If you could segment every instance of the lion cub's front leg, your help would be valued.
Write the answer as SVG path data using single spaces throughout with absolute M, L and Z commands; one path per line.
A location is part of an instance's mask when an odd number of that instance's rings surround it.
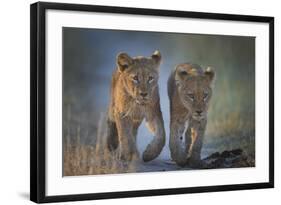
M 201 151 L 203 143 L 204 134 L 206 126 L 207 121 L 205 120 L 198 121 L 191 119 L 186 121 L 180 118 L 172 118 L 170 128 L 170 144 L 171 156 L 174 161 L 180 166 L 186 166 L 187 164 L 192 167 L 202 167 L 203 165 L 201 158 Z M 182 138 L 185 137 L 185 140 Z
M 199 167 L 203 166 L 203 162 L 201 160 L 201 153 L 203 142 L 205 130 L 206 128 L 207 120 L 205 119 L 198 121 L 191 119 L 190 122 L 190 132 L 186 133 L 191 140 L 191 141 L 190 145 L 188 149 L 188 161 L 190 166 L 195 167 Z
M 170 138 L 169 145 L 171 153 L 171 157 L 177 164 L 178 165 L 183 167 L 187 164 L 188 150 L 190 143 L 190 138 L 184 138 L 185 133 L 189 132 L 189 128 L 187 126 L 188 124 L 185 118 L 178 118 L 177 116 L 173 116 L 171 117 L 170 130 Z
M 114 119 L 116 120 L 116 125 L 118 134 L 119 146 L 119 158 L 122 160 L 126 161 L 130 161 L 134 159 L 138 158 L 138 153 L 136 145 L 136 137 L 134 136 L 136 132 L 134 126 L 134 125 L 131 120 L 127 117 L 124 117 L 118 116 Z
M 160 112 L 160 108 L 154 117 L 148 117 L 147 122 L 147 124 L 146 124 L 148 128 L 154 135 L 154 137 L 152 141 L 146 148 L 143 154 L 143 161 L 148 162 L 146 161 L 150 161 L 156 158 L 161 152 L 165 144 L 165 133 L 164 124 L 161 111 Z

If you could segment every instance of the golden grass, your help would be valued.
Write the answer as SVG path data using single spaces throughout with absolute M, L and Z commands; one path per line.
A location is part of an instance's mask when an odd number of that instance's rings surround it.
M 63 154 L 63 176 L 93 175 L 102 174 L 110 174 L 123 173 L 136 172 L 136 161 L 129 162 L 124 162 L 119 160 L 116 153 L 111 153 L 107 148 L 105 141 L 105 135 L 106 127 L 105 118 L 102 116 L 99 122 L 97 135 L 97 139 L 95 145 L 84 145 L 80 143 L 80 127 L 77 128 L 77 134 L 75 143 L 70 143 L 71 136 L 68 133 L 65 137 L 65 140 Z

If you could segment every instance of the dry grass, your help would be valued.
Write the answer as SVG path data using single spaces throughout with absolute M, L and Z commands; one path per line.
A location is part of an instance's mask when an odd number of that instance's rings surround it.
M 64 165 L 63 166 L 63 175 L 68 176 L 89 175 L 104 174 L 127 173 L 136 171 L 136 161 L 128 163 L 121 161 L 117 158 L 117 154 L 109 152 L 105 143 L 105 135 L 106 127 L 105 118 L 102 116 L 99 121 L 98 129 L 97 133 L 97 137 L 95 145 L 87 145 L 81 144 L 80 139 L 80 127 L 77 128 L 77 134 L 75 143 L 70 142 L 71 137 L 69 133 L 65 136 L 65 140 L 63 154 Z
M 208 117 L 208 122 L 204 144 L 205 154 L 211 154 L 217 151 L 221 152 L 225 150 L 242 149 L 245 154 L 254 161 L 255 157 L 255 94 L 252 83 L 246 83 L 242 81 L 235 83 L 235 79 L 229 79 L 228 75 L 217 78 L 219 86 L 215 86 L 214 91 L 214 95 L 211 102 L 210 111 Z

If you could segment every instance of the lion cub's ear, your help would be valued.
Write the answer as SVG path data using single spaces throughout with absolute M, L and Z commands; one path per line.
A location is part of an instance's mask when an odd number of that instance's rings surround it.
M 130 67 L 130 66 L 133 62 L 133 59 L 126 53 L 120 53 L 117 55 L 117 59 L 116 61 L 118 68 L 119 71 L 122 72 Z
M 175 71 L 175 81 L 178 82 L 183 80 L 187 78 L 188 76 L 188 72 L 186 68 L 186 65 L 184 64 L 180 64 L 176 66 Z
M 214 72 L 213 68 L 209 67 L 207 67 L 204 73 L 207 78 L 210 82 L 213 82 L 215 78 L 215 70 Z
M 157 50 L 155 50 L 151 57 L 155 64 L 158 69 L 161 62 L 161 53 Z

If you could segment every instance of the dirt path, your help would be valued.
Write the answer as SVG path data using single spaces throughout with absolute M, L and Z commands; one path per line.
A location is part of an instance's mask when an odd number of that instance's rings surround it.
M 230 168 L 247 167 L 251 167 L 255 166 L 254 160 L 245 155 L 242 149 L 236 149 L 232 150 L 226 150 L 222 152 L 216 152 L 203 159 L 204 165 L 200 168 L 196 168 L 197 169 L 204 169 L 225 168 Z M 182 167 L 177 166 L 174 162 L 169 159 L 157 159 L 147 163 L 140 163 L 137 169 L 137 172 L 142 172 L 161 171 L 165 171 L 186 170 L 194 170 L 195 168 L 192 168 L 187 166 L 182 168 Z

